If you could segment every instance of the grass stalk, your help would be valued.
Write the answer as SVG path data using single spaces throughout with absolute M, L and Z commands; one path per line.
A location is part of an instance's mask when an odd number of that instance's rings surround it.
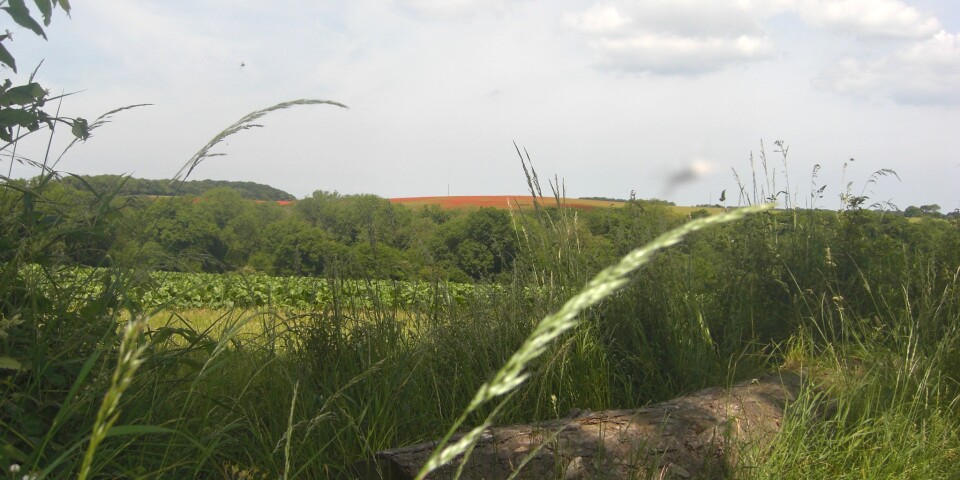
M 89 477 L 97 449 L 119 417 L 119 408 L 121 397 L 131 384 L 137 370 L 143 363 L 142 357 L 148 345 L 147 343 L 141 343 L 142 333 L 147 325 L 147 319 L 141 316 L 131 319 L 127 324 L 121 341 L 117 363 L 108 389 L 100 406 L 78 476 L 78 480 L 84 480 Z

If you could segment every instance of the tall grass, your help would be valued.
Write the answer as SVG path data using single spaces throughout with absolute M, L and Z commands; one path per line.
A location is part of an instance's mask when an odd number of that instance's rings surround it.
M 956 478 L 960 473 L 956 460 L 960 454 L 960 378 L 956 353 L 960 344 L 960 296 L 958 290 L 960 259 L 950 246 L 959 232 L 946 224 L 932 222 L 913 230 L 905 219 L 862 208 L 870 199 L 866 189 L 885 176 L 897 176 L 892 170 L 881 169 L 870 175 L 859 195 L 852 193 L 854 184 L 843 179 L 840 212 L 790 209 L 778 215 L 751 219 L 762 222 L 750 250 L 779 259 L 775 264 L 755 262 L 750 268 L 775 281 L 784 303 L 763 309 L 769 313 L 777 312 L 781 326 L 773 344 L 774 357 L 783 367 L 802 371 L 810 380 L 800 398 L 789 408 L 786 425 L 771 449 L 734 474 L 738 478 Z M 811 206 L 823 195 L 824 187 L 817 187 L 816 166 L 811 179 Z M 940 238 L 932 243 L 915 236 L 921 232 Z M 872 208 L 887 208 L 888 202 L 873 203 Z M 787 150 L 778 143 L 785 160 Z
M 909 285 L 903 285 L 902 303 L 909 306 L 903 311 L 880 299 L 874 312 L 850 309 L 838 291 L 832 291 L 818 297 L 800 292 L 810 316 L 805 318 L 802 329 L 795 334 L 786 353 L 789 366 L 809 372 L 813 380 L 799 400 L 791 408 L 792 414 L 773 448 L 765 457 L 756 459 L 753 469 L 739 472 L 745 478 L 955 478 L 960 472 L 960 434 L 960 379 L 956 352 L 960 346 L 960 286 L 956 275 L 944 288 L 925 298 L 909 298 Z M 921 278 L 914 281 L 925 283 L 929 280 Z
M 748 207 L 716 216 L 691 221 L 678 228 L 665 233 L 650 243 L 633 251 L 616 264 L 603 270 L 593 277 L 582 290 L 574 295 L 555 313 L 544 317 L 527 338 L 495 374 L 491 380 L 480 387 L 469 404 L 441 441 L 418 475 L 421 478 L 469 450 L 471 445 L 477 441 L 480 435 L 497 417 L 492 413 L 479 425 L 470 430 L 455 443 L 448 446 L 449 440 L 471 414 L 485 404 L 514 391 L 529 378 L 527 367 L 546 352 L 550 344 L 580 323 L 576 320 L 581 313 L 622 289 L 629 281 L 629 274 L 649 262 L 652 256 L 658 251 L 678 243 L 688 234 L 709 226 L 740 219 L 748 214 L 761 211 L 769 206 Z

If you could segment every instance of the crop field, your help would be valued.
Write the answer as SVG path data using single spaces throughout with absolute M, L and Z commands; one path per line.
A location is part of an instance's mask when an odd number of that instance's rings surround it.
M 215 274 L 192 272 L 157 272 L 152 273 L 124 292 L 124 300 L 140 309 L 152 310 L 160 308 L 173 311 L 197 309 L 262 309 L 291 312 L 322 311 L 349 305 L 353 309 L 369 309 L 380 308 L 405 310 L 430 308 L 432 304 L 464 305 L 477 299 L 504 293 L 504 286 L 496 284 L 477 284 L 450 282 L 427 282 L 384 280 L 304 277 L 290 276 L 282 277 L 259 274 Z M 54 285 L 69 284 L 73 286 L 72 294 L 80 300 L 102 296 L 108 287 L 101 279 L 113 273 L 105 269 L 75 268 L 58 272 L 52 279 L 35 267 L 25 269 L 22 273 L 25 281 L 49 295 L 55 295 Z M 542 293 L 526 287 L 523 294 L 531 299 Z

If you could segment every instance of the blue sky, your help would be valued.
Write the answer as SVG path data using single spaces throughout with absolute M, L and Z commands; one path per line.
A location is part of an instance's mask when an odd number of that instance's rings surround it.
M 71 18 L 55 17 L 45 42 L 16 27 L 11 48 L 24 74 L 44 59 L 37 78 L 52 91 L 81 91 L 64 101 L 63 113 L 91 118 L 120 105 L 151 102 L 153 106 L 125 112 L 67 155 L 58 168 L 75 173 L 127 173 L 146 178 L 168 178 L 213 135 L 248 112 L 281 101 L 300 98 L 332 99 L 350 106 L 348 110 L 318 105 L 274 114 L 263 121 L 264 127 L 234 137 L 192 177 L 252 181 L 270 184 L 301 197 L 317 189 L 388 196 L 522 194 L 526 187 L 512 142 L 528 150 L 542 178 L 555 175 L 565 180 L 568 196 L 659 197 L 685 204 L 715 203 L 723 189 L 734 204 L 739 196 L 732 169 L 747 178 L 763 139 L 780 190 L 786 186 L 781 156 L 772 152 L 775 139 L 788 143 L 789 189 L 801 206 L 808 202 L 814 165 L 821 165 L 815 183 L 829 186 L 818 206 L 836 208 L 844 186 L 900 206 L 939 203 L 946 212 L 960 207 L 960 154 L 954 144 L 960 130 L 960 13 L 953 0 L 749 0 L 727 1 L 661 0 L 590 1 L 558 0 L 501 0 L 205 1 L 101 0 L 75 3 Z M 867 186 L 870 173 L 881 168 L 896 169 L 902 180 L 887 177 Z M 38 136 L 21 151 L 40 156 L 44 140 Z M 18 166 L 18 175 L 36 174 Z

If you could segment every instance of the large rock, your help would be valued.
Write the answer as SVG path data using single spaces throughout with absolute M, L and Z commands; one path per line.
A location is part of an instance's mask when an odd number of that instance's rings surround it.
M 573 412 L 566 418 L 533 424 L 493 427 L 484 432 L 463 470 L 462 479 L 505 479 L 522 467 L 517 477 L 525 479 L 662 478 L 719 478 L 742 456 L 745 448 L 765 448 L 782 426 L 785 406 L 798 395 L 801 384 L 800 375 L 784 372 L 744 381 L 729 388 L 711 388 L 683 397 L 639 409 Z M 435 441 L 378 452 L 372 460 L 355 465 L 352 478 L 412 479 L 437 445 Z M 428 478 L 435 479 L 453 478 L 460 463 L 459 459 L 432 473 Z

